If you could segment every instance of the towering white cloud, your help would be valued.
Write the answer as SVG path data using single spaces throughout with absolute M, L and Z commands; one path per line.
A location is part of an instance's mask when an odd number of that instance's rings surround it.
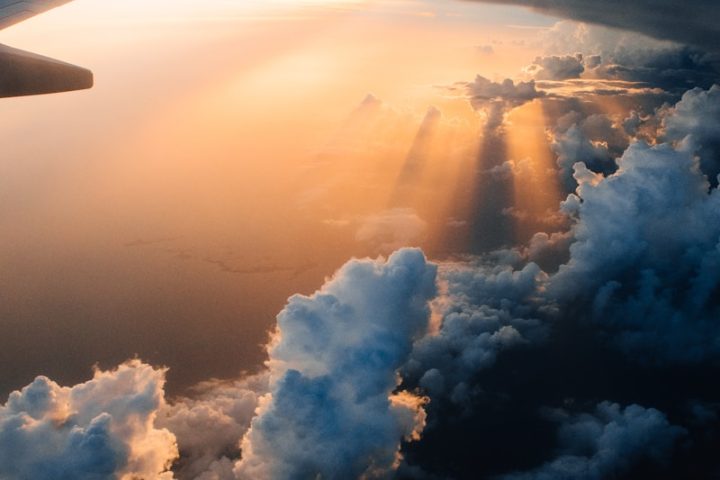
M 154 369 L 137 361 L 131 361 L 112 371 L 96 371 L 93 380 L 70 388 L 61 386 L 44 377 L 39 377 L 24 389 L 11 394 L 7 403 L 0 408 L 0 478 L 11 480 L 101 480 L 110 479 L 129 480 L 138 478 L 167 479 L 174 478 L 169 468 L 177 456 L 175 437 L 168 431 L 154 427 L 155 418 L 164 401 L 163 391 L 165 371 Z
M 278 330 L 270 351 L 271 393 L 262 400 L 260 410 L 242 444 L 243 457 L 236 467 L 236 474 L 243 479 L 325 478 L 330 479 L 387 478 L 397 464 L 401 439 L 416 438 L 424 425 L 423 400 L 407 392 L 395 392 L 398 385 L 398 370 L 407 360 L 414 341 L 426 333 L 430 315 L 428 303 L 435 295 L 436 266 L 427 263 L 420 250 L 406 249 L 393 254 L 387 261 L 354 260 L 345 265 L 322 289 L 310 297 L 294 296 L 278 318 Z

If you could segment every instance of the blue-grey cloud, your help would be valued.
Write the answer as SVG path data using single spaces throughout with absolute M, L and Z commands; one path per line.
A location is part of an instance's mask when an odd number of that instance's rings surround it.
M 686 433 L 684 429 L 670 424 L 665 415 L 655 409 L 647 409 L 637 405 L 631 405 L 623 409 L 617 404 L 605 402 L 598 405 L 593 414 L 572 414 L 562 411 L 557 411 L 553 414 L 561 424 L 558 432 L 559 442 L 559 457 L 532 471 L 503 476 L 501 480 L 567 480 L 571 479 L 598 480 L 620 477 L 629 470 L 638 462 L 646 459 L 656 463 L 666 463 L 675 442 Z
M 538 80 L 563 80 L 575 78 L 579 78 L 585 70 L 585 67 L 582 54 L 571 55 L 567 54 L 565 55 L 552 55 L 541 57 L 537 57 L 532 64 L 525 70 Z
M 720 86 L 714 85 L 708 90 L 696 88 L 685 93 L 680 101 L 671 109 L 667 111 L 662 121 L 664 130 L 663 137 L 667 141 L 684 143 L 683 147 L 692 151 L 698 155 L 701 169 L 707 176 L 712 185 L 717 185 L 720 165 Z
M 174 478 L 169 468 L 177 456 L 175 438 L 168 430 L 156 428 L 154 422 L 155 416 L 164 403 L 164 370 L 157 370 L 133 360 L 114 371 L 96 371 L 94 379 L 71 388 L 61 386 L 44 377 L 40 377 L 23 389 L 11 394 L 6 404 L 0 407 L 0 478 L 11 480 L 73 480 L 77 479 L 100 480 L 115 478 L 138 478 L 169 479 Z
M 396 467 L 401 440 L 416 437 L 424 426 L 423 400 L 407 392 L 396 392 L 398 384 L 397 370 L 407 361 L 413 342 L 426 333 L 430 316 L 429 302 L 436 294 L 436 267 L 426 261 L 420 250 L 406 249 L 393 254 L 387 261 L 350 261 L 319 291 L 311 297 L 293 296 L 278 318 L 278 329 L 269 351 L 270 394 L 261 401 L 260 413 L 253 419 L 250 430 L 243 440 L 243 457 L 236 467 L 236 474 L 242 479 L 335 478 L 381 478 L 389 476 Z

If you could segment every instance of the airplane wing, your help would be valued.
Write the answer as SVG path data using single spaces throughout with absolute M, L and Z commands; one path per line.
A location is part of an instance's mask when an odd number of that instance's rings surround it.
M 89 70 L 46 57 L 5 46 L 0 44 L 0 97 L 8 97 L 54 93 L 91 88 L 93 84 L 93 74 Z M 72 0 L 0 0 L 0 30 L 23 21 L 29 18 L 66 3 Z
M 0 0 L 0 30 L 20 22 L 51 9 L 69 2 L 70 0 Z

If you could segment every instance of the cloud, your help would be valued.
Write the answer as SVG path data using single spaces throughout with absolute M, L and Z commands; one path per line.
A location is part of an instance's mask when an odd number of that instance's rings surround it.
M 420 250 L 406 249 L 393 254 L 387 261 L 354 260 L 345 265 L 322 289 L 310 297 L 294 296 L 278 318 L 278 330 L 269 351 L 270 394 L 262 399 L 260 409 L 242 443 L 243 458 L 236 466 L 236 474 L 242 479 L 285 478 L 374 478 L 387 476 L 396 466 L 402 439 L 417 438 L 424 425 L 423 399 L 405 391 L 397 391 L 397 370 L 407 361 L 413 342 L 427 332 L 430 313 L 428 303 L 436 294 L 436 267 L 427 262 Z
M 240 457 L 240 442 L 250 426 L 261 397 L 268 393 L 269 378 L 266 371 L 256 375 L 246 377 L 233 381 L 221 381 L 217 380 L 204 382 L 193 388 L 191 396 L 179 398 L 160 409 L 156 423 L 160 427 L 168 429 L 176 436 L 181 456 L 173 468 L 179 480 L 234 480 L 233 465 Z
M 567 192 L 573 192 L 577 186 L 574 176 L 573 166 L 578 162 L 583 162 L 587 168 L 593 172 L 608 175 L 614 172 L 618 168 L 615 159 L 621 155 L 628 146 L 628 139 L 621 126 L 615 126 L 607 115 L 599 114 L 593 114 L 585 116 L 577 112 L 573 111 L 560 118 L 552 138 L 551 147 L 557 156 L 557 163 L 561 180 Z
M 538 57 L 534 60 L 533 64 L 526 68 L 526 71 L 538 80 L 563 80 L 575 78 L 579 78 L 585 70 L 582 53 L 574 55 L 555 55 L 542 57 Z
M 412 383 L 416 383 L 432 398 L 448 397 L 453 403 L 464 404 L 472 393 L 472 386 L 468 383 L 479 370 L 492 366 L 497 356 L 502 350 L 521 344 L 541 339 L 545 332 L 537 311 L 532 307 L 540 286 L 546 278 L 537 265 L 531 263 L 516 272 L 510 266 L 481 264 L 460 264 L 445 264 L 441 270 L 441 280 L 447 286 L 439 308 L 442 314 L 440 331 L 416 342 L 411 356 L 403 370 L 404 377 Z
M 535 99 L 543 97 L 544 93 L 537 90 L 534 80 L 526 82 L 515 82 L 511 79 L 506 79 L 501 82 L 494 82 L 478 74 L 474 81 L 460 84 L 464 89 L 474 109 L 483 111 L 487 117 L 486 129 L 492 130 L 502 125 L 506 113 L 511 110 Z
M 603 27 L 562 21 L 544 33 L 542 41 L 547 51 L 553 55 L 539 59 L 541 64 L 535 68 L 541 72 L 543 60 L 558 69 L 564 65 L 568 71 L 572 70 L 572 58 L 582 54 L 582 77 L 586 79 L 596 79 L 632 82 L 647 86 L 659 87 L 678 96 L 693 86 L 709 87 L 718 77 L 720 70 L 720 60 L 717 54 L 709 54 L 700 48 L 652 39 L 637 34 L 635 30 L 619 31 Z
M 441 321 L 432 334 L 416 342 L 411 359 L 402 370 L 406 388 L 416 388 L 429 397 L 428 423 L 421 441 L 404 447 L 408 464 L 425 472 L 453 478 L 494 478 L 521 471 L 507 478 L 660 478 L 658 474 L 677 476 L 692 470 L 700 477 L 718 468 L 711 446 L 720 430 L 715 404 L 720 398 L 717 388 L 704 386 L 719 373 L 720 345 L 720 193 L 709 185 L 702 159 L 714 147 L 716 89 L 689 91 L 675 107 L 661 107 L 657 113 L 600 114 L 589 108 L 568 112 L 573 103 L 552 101 L 562 114 L 555 114 L 554 146 L 567 173 L 572 173 L 575 190 L 562 204 L 562 211 L 572 222 L 569 230 L 552 233 L 538 232 L 528 245 L 482 255 L 479 259 L 440 266 L 441 297 L 435 303 Z M 605 403 L 592 415 L 567 414 L 561 428 L 560 455 L 550 447 L 555 427 L 538 413 L 546 407 L 594 403 L 599 398 L 612 398 L 631 408 Z M 691 436 L 695 446 L 681 453 L 671 448 L 683 429 L 671 427 L 661 409 Z M 571 435 L 591 426 L 596 444 Z M 645 135 L 654 145 L 638 140 L 630 140 L 630 135 Z M 587 446 L 583 451 L 572 450 L 575 443 Z M 668 394 L 669 385 L 681 394 Z
M 96 371 L 92 380 L 70 388 L 61 386 L 44 377 L 39 377 L 30 385 L 11 394 L 7 403 L 0 408 L 0 477 L 4 479 L 60 480 L 65 479 L 99 479 L 116 478 L 123 480 L 138 478 L 171 479 L 170 466 L 177 456 L 175 438 L 168 430 L 155 428 L 154 420 L 164 401 L 165 371 L 155 369 L 138 361 L 131 361 L 112 371 Z
M 675 442 L 686 433 L 684 429 L 670 424 L 664 414 L 652 408 L 647 409 L 637 405 L 631 405 L 623 409 L 617 404 L 605 402 L 599 404 L 593 414 L 569 414 L 563 411 L 558 411 L 554 414 L 561 423 L 558 434 L 560 446 L 558 458 L 533 471 L 502 476 L 502 480 L 552 480 L 573 479 L 600 480 L 608 478 L 617 478 L 628 471 L 638 462 L 648 459 L 655 463 L 666 463 Z
M 690 153 L 676 150 L 667 145 L 651 147 L 639 142 L 632 145 L 618 161 L 620 171 L 606 178 L 588 171 L 582 163 L 575 166 L 575 177 L 579 184 L 577 196 L 571 195 L 564 204 L 565 211 L 577 217 L 570 259 L 549 282 L 548 291 L 562 301 L 576 303 L 580 300 L 587 302 L 587 315 L 612 334 L 616 342 L 637 357 L 650 361 L 700 361 L 719 352 L 720 345 L 716 341 L 720 305 L 714 293 L 720 284 L 716 268 L 720 261 L 720 196 L 716 189 L 708 193 L 708 184 Z
M 485 44 L 483 45 L 479 45 L 475 47 L 475 50 L 478 54 L 486 56 L 489 55 L 493 55 L 495 52 L 494 46 L 489 44 Z
M 356 240 L 373 246 L 379 253 L 389 253 L 402 247 L 412 246 L 423 239 L 428 225 L 412 208 L 395 208 L 361 218 L 360 225 L 356 233 Z
M 720 13 L 714 0 L 689 0 L 682 2 L 671 0 L 608 0 L 601 2 L 594 0 L 474 0 L 484 2 L 526 6 L 544 14 L 585 22 L 599 24 L 624 30 L 635 31 L 655 38 L 693 45 L 713 51 L 720 51 Z
M 662 121 L 664 139 L 673 142 L 684 142 L 684 147 L 691 150 L 699 156 L 701 169 L 713 186 L 718 184 L 717 178 L 720 173 L 720 120 L 720 85 L 713 85 L 708 91 L 696 88 L 685 93 L 675 107 L 667 111 Z
M 510 79 L 506 79 L 501 82 L 494 82 L 478 74 L 473 82 L 466 84 L 467 92 L 471 100 L 472 105 L 476 108 L 481 108 L 490 103 L 499 102 L 511 107 L 516 107 L 535 99 L 543 96 L 542 92 L 537 91 L 534 81 L 516 83 Z

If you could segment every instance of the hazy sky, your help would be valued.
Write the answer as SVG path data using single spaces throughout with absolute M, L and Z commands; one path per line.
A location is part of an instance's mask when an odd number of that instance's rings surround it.
M 0 407 L 0 479 L 278 480 L 312 478 L 510 480 L 710 478 L 720 470 L 716 454 L 720 433 L 720 188 L 720 65 L 714 0 L 579 0 L 400 0 L 394 1 L 78 0 L 0 33 L 0 42 L 93 69 L 96 86 L 83 92 L 0 100 L 0 396 L 13 392 Z
M 450 194 L 429 198 L 435 218 L 381 213 L 394 207 L 390 199 L 395 180 L 428 107 L 435 105 L 446 110 L 436 151 L 453 136 L 464 136 L 469 151 L 475 148 L 477 119 L 465 99 L 449 98 L 439 87 L 474 78 L 475 73 L 498 78 L 516 71 L 531 60 L 537 31 L 553 22 L 518 9 L 453 2 L 310 2 L 79 0 L 2 32 L 2 42 L 93 69 L 97 86 L 83 93 L 4 100 L 0 105 L 0 133 L 4 150 L 0 163 L 0 260 L 4 272 L 0 316 L 9 327 L 2 343 L 2 392 L 19 386 L 41 373 L 66 381 L 79 381 L 96 361 L 109 366 L 134 355 L 172 367 L 170 389 L 211 376 L 226 376 L 258 366 L 266 333 L 286 298 L 294 292 L 310 292 L 351 255 L 388 253 L 388 240 L 374 240 L 377 235 L 391 235 L 390 246 L 431 241 L 424 222 L 443 223 Z M 430 166 L 445 172 L 433 189 L 453 189 L 463 152 Z M 383 102 L 381 117 L 362 119 L 352 113 L 370 93 Z M 380 226 L 367 226 L 356 240 L 360 224 L 379 215 Z M 467 123 L 463 129 L 449 129 L 453 121 Z

